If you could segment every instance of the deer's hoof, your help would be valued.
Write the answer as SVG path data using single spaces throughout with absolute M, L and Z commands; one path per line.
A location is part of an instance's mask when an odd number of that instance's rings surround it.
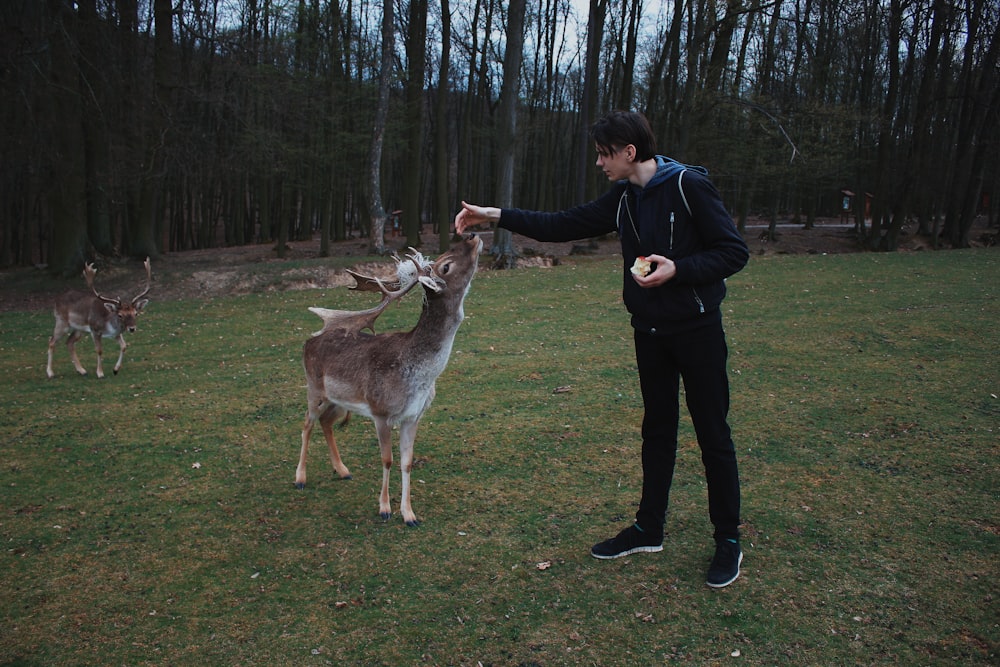
M 412 519 L 414 520 L 409 520 L 405 522 L 406 526 L 411 527 L 417 527 L 419 526 L 421 522 L 416 519 Z
M 346 480 L 352 480 L 353 478 L 354 477 L 350 474 L 343 476 L 339 479 Z
M 391 517 L 391 513 L 387 512 L 380 512 L 380 518 L 384 521 L 388 521 Z
M 303 490 L 305 487 L 305 483 L 303 482 L 296 482 L 295 484 L 295 488 L 299 490 Z

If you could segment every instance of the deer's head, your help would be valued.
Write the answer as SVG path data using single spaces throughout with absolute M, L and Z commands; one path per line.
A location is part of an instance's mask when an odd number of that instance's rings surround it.
M 400 299 L 418 284 L 424 286 L 425 304 L 435 304 L 435 310 L 456 313 L 460 322 L 463 316 L 461 306 L 476 270 L 483 243 L 475 234 L 469 234 L 451 248 L 449 252 L 434 261 L 429 260 L 413 248 L 405 260 L 395 257 L 397 264 L 397 280 L 388 280 L 362 275 L 347 269 L 348 274 L 354 277 L 356 284 L 352 289 L 382 293 L 382 301 L 378 306 L 362 311 L 344 311 L 313 307 L 308 309 L 324 319 L 324 329 L 316 334 L 335 329 L 357 332 L 367 330 L 375 331 L 374 322 L 389 304 Z
M 484 243 L 476 234 L 469 234 L 452 246 L 450 250 L 433 262 L 427 263 L 421 270 L 418 281 L 424 286 L 426 296 L 431 297 L 447 294 L 458 294 L 464 298 L 477 269 L 478 259 Z
M 146 284 L 143 290 L 129 301 L 125 301 L 120 297 L 110 297 L 103 295 L 97 291 L 94 285 L 94 278 L 97 272 L 92 263 L 85 264 L 84 275 L 88 285 L 110 314 L 118 319 L 118 331 L 134 332 L 136 328 L 136 319 L 148 303 L 149 299 L 145 298 L 151 287 L 151 266 L 148 256 L 144 263 L 146 271 Z

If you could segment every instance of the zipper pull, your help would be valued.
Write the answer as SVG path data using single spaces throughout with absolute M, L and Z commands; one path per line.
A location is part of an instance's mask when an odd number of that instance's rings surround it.
M 674 220 L 675 216 L 673 211 L 671 211 L 670 216 L 670 226 L 669 245 L 669 249 L 672 250 L 673 248 L 673 240 L 674 224 Z

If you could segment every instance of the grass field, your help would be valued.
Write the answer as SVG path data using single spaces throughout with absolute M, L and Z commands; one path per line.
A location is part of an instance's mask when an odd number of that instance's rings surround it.
M 339 290 L 291 292 L 191 302 L 152 301 L 130 343 L 122 373 L 98 381 L 90 342 L 78 346 L 90 376 L 78 377 L 60 345 L 53 380 L 45 380 L 45 350 L 53 319 L 48 311 L 0 313 L 3 414 L 0 424 L 0 664 L 7 665 L 850 665 L 988 665 L 1000 662 L 998 477 L 1000 257 L 994 249 L 928 253 L 775 256 L 756 260 L 730 281 L 725 309 L 731 356 L 732 414 L 744 485 L 744 575 L 728 589 L 711 590 L 703 582 L 713 547 L 700 460 L 690 422 L 684 422 L 664 551 L 605 562 L 589 557 L 589 547 L 627 525 L 638 501 L 640 403 L 627 317 L 621 305 L 618 259 L 587 258 L 550 269 L 479 273 L 473 284 L 453 355 L 417 437 L 413 500 L 421 527 L 378 519 L 379 461 L 373 425 L 357 417 L 338 435 L 352 481 L 337 480 L 317 432 L 305 491 L 293 488 L 305 396 L 300 344 L 321 322 L 306 307 L 367 308 L 372 297 Z M 379 320 L 383 330 L 414 323 L 419 300 L 412 297 Z M 398 470 L 390 491 L 398 508 Z

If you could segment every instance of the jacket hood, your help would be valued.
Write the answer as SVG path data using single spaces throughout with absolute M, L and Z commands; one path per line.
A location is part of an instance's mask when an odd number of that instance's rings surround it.
M 646 186 L 647 188 L 659 184 L 673 176 L 679 172 L 686 169 L 695 171 L 707 176 L 709 171 L 704 167 L 695 165 L 688 165 L 658 154 L 655 158 L 657 163 L 657 170 L 653 177 Z

